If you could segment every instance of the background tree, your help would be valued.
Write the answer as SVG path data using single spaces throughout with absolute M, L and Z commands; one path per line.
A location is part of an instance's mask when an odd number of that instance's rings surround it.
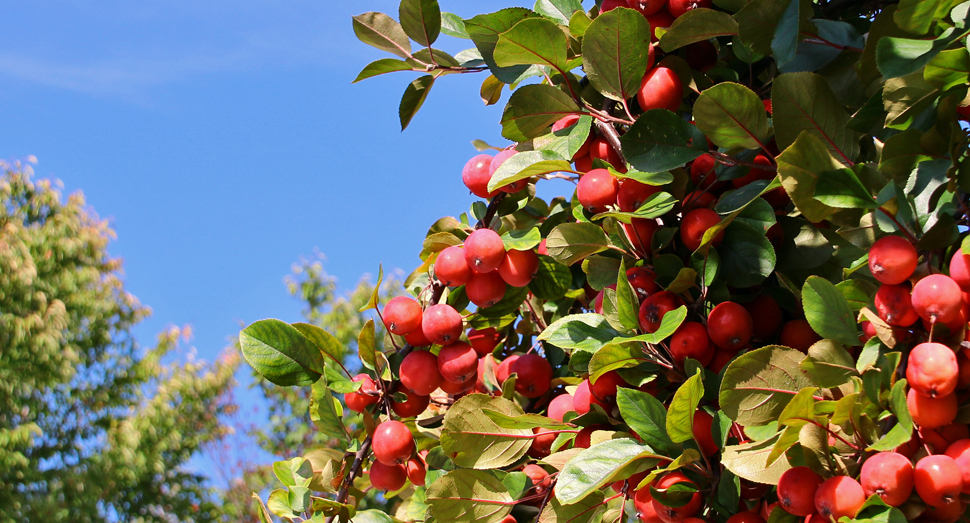
M 125 290 L 121 278 L 122 262 L 106 252 L 114 232 L 87 207 L 80 192 L 64 200 L 50 180 L 32 181 L 30 166 L 0 164 L 4 172 L 0 179 L 0 435 L 0 521 L 10 522 L 191 521 L 214 521 L 220 511 L 203 476 L 186 471 L 185 465 L 204 445 L 222 437 L 227 429 L 220 417 L 236 408 L 227 396 L 239 358 L 231 352 L 211 365 L 199 362 L 165 363 L 190 331 L 174 328 L 160 335 L 156 346 L 142 350 L 130 330 L 150 312 Z

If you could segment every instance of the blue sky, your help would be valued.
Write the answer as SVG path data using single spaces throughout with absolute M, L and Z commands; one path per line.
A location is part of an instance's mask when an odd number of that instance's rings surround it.
M 62 179 L 66 193 L 81 189 L 100 216 L 109 218 L 119 237 L 109 249 L 125 260 L 127 288 L 155 311 L 137 330 L 138 338 L 146 345 L 168 324 L 192 324 L 199 357 L 213 360 L 243 323 L 269 317 L 298 321 L 300 303 L 287 295 L 282 279 L 301 256 L 326 255 L 325 269 L 347 290 L 365 273 L 376 273 L 379 264 L 408 272 L 420 263 L 417 256 L 427 227 L 441 216 L 461 214 L 473 200 L 460 180 L 461 167 L 475 152 L 469 141 L 478 138 L 504 145 L 498 123 L 508 92 L 500 104 L 486 109 L 477 94 L 484 75 L 458 75 L 437 82 L 425 107 L 402 134 L 396 106 L 413 74 L 398 73 L 350 84 L 361 68 L 384 54 L 355 40 L 350 16 L 374 9 L 397 16 L 397 2 L 378 0 L 355 2 L 240 0 L 176 0 L 143 2 L 58 0 L 11 3 L 5 10 L 5 29 L 0 35 L 0 159 L 38 158 L 36 176 Z M 445 0 L 441 8 L 466 17 L 528 2 Z M 441 36 L 440 47 L 453 53 L 472 45 L 467 41 Z

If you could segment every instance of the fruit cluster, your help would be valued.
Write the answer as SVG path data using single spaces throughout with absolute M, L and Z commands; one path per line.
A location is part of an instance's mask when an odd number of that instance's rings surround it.
M 487 105 L 498 102 L 506 85 L 513 90 L 500 120 L 508 148 L 475 142 L 480 153 L 465 164 L 461 179 L 477 200 L 465 214 L 441 218 L 430 227 L 419 255 L 422 264 L 403 282 L 408 294 L 378 304 L 377 293 L 360 312 L 376 309 L 386 331 L 381 349 L 373 320 L 356 340 L 363 371 L 353 378 L 332 349 L 332 336 L 309 325 L 266 320 L 246 327 L 239 340 L 249 363 L 277 385 L 313 385 L 311 418 L 346 453 L 313 466 L 314 483 L 333 496 L 311 496 L 292 473 L 278 475 L 292 490 L 273 494 L 276 508 L 309 507 L 347 521 L 370 491 L 382 490 L 396 519 L 443 522 L 622 521 L 635 517 L 646 523 L 820 523 L 845 517 L 860 521 L 957 522 L 970 490 L 970 334 L 970 169 L 969 138 L 957 122 L 967 108 L 969 3 L 814 3 L 603 0 L 587 12 L 576 2 L 537 2 L 535 9 L 510 8 L 460 21 L 439 12 L 435 1 L 403 0 L 400 23 L 378 12 L 354 17 L 360 40 L 397 56 L 369 64 L 358 79 L 406 69 L 425 75 L 408 85 L 400 107 L 405 127 L 438 77 L 489 70 L 480 92 Z M 454 57 L 430 46 L 441 31 L 472 40 L 476 47 Z M 553 178 L 575 183 L 575 192 L 546 200 L 536 196 L 536 186 Z M 349 416 L 331 394 L 342 394 Z M 427 48 L 412 53 L 410 39 Z

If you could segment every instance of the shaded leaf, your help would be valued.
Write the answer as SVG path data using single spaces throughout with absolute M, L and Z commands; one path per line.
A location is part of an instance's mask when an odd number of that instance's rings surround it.
M 408 70 L 412 70 L 412 66 L 401 60 L 390 58 L 383 58 L 370 63 L 363 69 L 353 81 L 353 83 L 375 76 L 391 72 Z
M 664 34 L 659 43 L 662 49 L 668 53 L 679 48 L 696 42 L 708 40 L 712 38 L 738 34 L 738 23 L 732 16 L 726 13 L 704 8 L 696 8 L 688 11 L 676 19 Z
M 514 92 L 504 110 L 501 122 L 503 128 L 502 135 L 513 141 L 523 141 L 540 136 L 556 121 L 567 115 L 581 112 L 573 99 L 555 87 L 540 84 L 522 86 Z
M 697 127 L 718 146 L 727 148 L 738 147 L 749 149 L 761 148 L 769 130 L 766 111 L 760 98 L 748 88 L 739 84 L 728 82 L 722 82 L 702 92 L 694 106 L 694 116 Z
M 495 62 L 493 54 L 499 35 L 513 27 L 516 23 L 526 18 L 540 16 L 530 10 L 523 8 L 508 8 L 489 14 L 483 14 L 464 21 L 464 27 L 470 37 L 475 44 L 490 72 L 503 83 L 512 84 L 530 67 L 526 65 L 520 65 L 509 67 L 499 67 Z
M 783 151 L 777 158 L 778 170 L 783 186 L 797 208 L 809 221 L 820 222 L 835 212 L 833 208 L 818 201 L 814 197 L 818 177 L 821 173 L 836 170 L 844 167 L 829 152 L 822 141 L 813 134 L 802 132 L 793 144 Z
M 821 140 L 832 154 L 846 163 L 851 163 L 859 154 L 858 136 L 846 127 L 850 117 L 837 99 L 823 76 L 812 73 L 789 73 L 781 75 L 774 80 L 772 94 L 773 119 L 778 147 L 783 150 L 790 146 L 803 131 L 813 134 Z
M 358 39 L 364 43 L 404 58 L 411 58 L 411 46 L 407 35 L 399 23 L 386 14 L 377 12 L 369 12 L 353 17 L 353 30 Z
M 441 14 L 437 0 L 402 0 L 399 7 L 399 19 L 404 32 L 412 39 L 424 47 L 429 47 L 436 41 L 441 29 Z
M 623 151 L 628 162 L 639 171 L 650 172 L 667 171 L 684 165 L 704 152 L 691 146 L 692 133 L 690 124 L 672 112 L 665 109 L 653 109 L 643 113 L 620 139 Z
M 518 22 L 510 29 L 499 34 L 493 54 L 496 64 L 501 67 L 507 67 L 519 65 L 547 65 L 564 72 L 566 68 L 568 43 L 565 34 L 554 22 L 541 18 L 528 18 Z
M 399 113 L 402 130 L 406 129 L 411 120 L 423 104 L 434 82 L 435 77 L 431 75 L 423 75 L 410 83 L 406 89 L 401 101 L 399 109 Z
M 594 19 L 585 32 L 582 47 L 584 69 L 590 82 L 595 89 L 608 98 L 620 101 L 632 98 L 637 92 L 651 60 L 649 49 L 651 33 L 649 23 L 638 11 L 621 7 L 602 14 Z

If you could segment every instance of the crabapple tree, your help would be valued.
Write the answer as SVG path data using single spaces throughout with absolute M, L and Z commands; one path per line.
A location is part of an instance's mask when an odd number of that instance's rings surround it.
M 376 314 L 357 339 L 361 373 L 352 376 L 340 362 L 341 347 L 326 331 L 310 326 L 263 319 L 243 329 L 240 340 L 247 362 L 277 384 L 312 388 L 315 427 L 343 445 L 343 457 L 311 463 L 298 456 L 276 467 L 282 487 L 260 509 L 291 521 L 341 521 L 747 523 L 908 520 L 954 522 L 962 516 L 970 487 L 970 240 L 970 163 L 967 152 L 970 4 L 954 0 L 599 0 L 543 0 L 465 19 L 440 10 L 437 0 L 402 0 L 397 18 L 372 11 L 352 19 L 358 39 L 391 55 L 365 66 L 357 81 L 388 73 L 418 73 L 405 89 L 399 111 L 405 129 L 437 83 L 452 74 L 481 73 L 481 101 L 505 106 L 497 120 L 507 144 L 496 147 L 475 139 L 466 164 L 449 167 L 471 195 L 430 226 L 403 296 L 381 303 L 377 295 L 363 308 Z M 389 512 L 357 509 L 369 490 L 383 490 Z M 453 55 L 434 46 L 442 35 L 468 41 L 468 48 Z M 569 189 L 547 200 L 535 195 L 542 184 Z M 388 327 L 381 351 L 375 341 L 375 323 Z

